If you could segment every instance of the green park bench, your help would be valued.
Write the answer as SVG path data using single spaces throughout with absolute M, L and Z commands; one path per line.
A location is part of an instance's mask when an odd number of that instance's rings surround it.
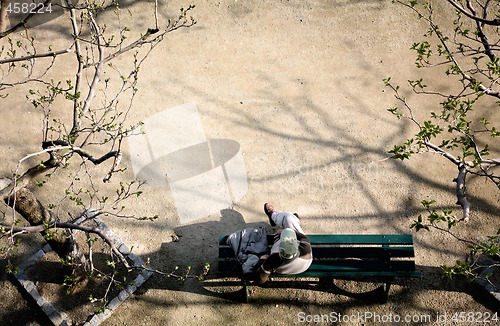
M 311 277 L 331 281 L 335 279 L 349 279 L 369 281 L 378 281 L 382 283 L 377 301 L 387 302 L 389 289 L 395 277 L 420 277 L 422 272 L 416 271 L 414 257 L 413 236 L 408 234 L 363 235 L 357 234 L 349 234 L 321 235 L 308 235 L 311 242 L 313 255 L 313 261 L 308 270 L 302 273 L 292 275 L 272 273 L 270 283 L 279 278 L 300 278 Z M 241 278 L 246 302 L 248 299 L 248 282 L 243 280 L 241 267 L 234 255 L 233 250 L 226 244 L 227 235 L 219 237 L 219 245 L 218 268 L 216 274 L 218 278 Z M 268 234 L 268 240 L 270 247 L 273 242 L 273 236 Z

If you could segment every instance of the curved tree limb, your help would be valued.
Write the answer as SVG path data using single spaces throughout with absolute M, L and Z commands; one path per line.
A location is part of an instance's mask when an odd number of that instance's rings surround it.
M 449 59 L 458 69 L 461 76 L 466 80 L 477 85 L 477 86 L 484 94 L 498 98 L 500 98 L 500 92 L 486 86 L 481 82 L 471 76 L 464 71 L 459 64 L 455 58 L 452 55 Z M 426 20 L 433 31 L 438 38 L 441 44 L 447 53 L 452 53 L 447 43 L 446 39 L 440 31 L 437 25 L 428 17 L 426 17 L 421 13 L 415 7 L 401 1 L 396 1 L 400 4 L 409 8 L 419 15 L 422 19 Z M 465 11 L 464 14 L 468 13 L 458 4 L 453 0 L 447 0 L 459 10 L 462 9 L 461 11 Z M 498 20 L 498 24 L 500 27 L 500 19 L 496 19 L 494 21 Z
M 15 176 L 15 179 L 8 183 L 8 185 L 2 189 L 0 189 L 0 199 L 4 199 L 12 195 L 12 194 L 29 185 L 34 178 L 39 175 L 48 171 L 53 168 L 58 167 L 59 163 L 52 154 L 51 157 L 47 160 L 42 163 L 32 167 L 27 170 L 24 174 L 19 177 Z M 7 181 L 2 183 L 7 184 Z
M 462 220 L 468 223 L 470 212 L 470 205 L 466 197 L 466 191 L 465 182 L 467 171 L 467 166 L 462 162 L 451 154 L 443 150 L 443 149 L 428 141 L 427 140 L 424 144 L 446 158 L 457 166 L 459 171 L 458 176 L 453 181 L 457 183 L 456 187 L 457 199 L 458 199 L 457 204 L 461 205 L 463 209 L 463 216 Z
M 57 151 L 67 149 L 76 154 L 91 161 L 94 165 L 98 165 L 111 158 L 115 158 L 112 172 L 119 165 L 121 158 L 121 152 L 117 150 L 115 151 L 111 151 L 97 158 L 86 152 L 84 149 L 70 145 L 66 142 L 61 140 L 50 141 L 42 142 L 42 146 L 43 150 L 26 156 L 18 162 L 18 167 L 25 159 L 45 153 L 50 153 L 50 158 L 42 163 L 32 167 L 19 177 L 15 176 L 15 180 L 10 182 L 2 182 L 7 185 L 0 189 L 0 198 L 4 199 L 23 188 L 29 185 L 32 180 L 39 175 L 59 166 L 60 162 L 53 153 Z M 108 180 L 111 172 L 104 178 Z
M 486 54 L 492 62 L 496 58 L 492 51 L 490 44 L 486 35 L 483 30 L 483 27 L 484 23 L 479 20 L 474 19 L 476 23 L 477 30 L 477 34 L 480 39 L 483 46 Z M 474 8 L 469 0 L 467 2 L 467 6 L 471 12 L 473 16 L 477 16 L 477 14 Z M 483 17 L 486 17 L 486 7 L 483 12 Z
M 46 231 L 46 230 L 63 229 L 77 230 L 95 234 L 101 238 L 110 248 L 112 251 L 120 260 L 127 269 L 132 269 L 126 258 L 116 247 L 113 242 L 100 228 L 96 227 L 92 227 L 76 224 L 77 223 L 59 222 L 54 221 L 44 225 L 40 225 L 21 227 L 13 227 L 5 225 L 0 225 L 0 230 L 3 230 L 3 234 L 22 233 L 36 233 Z
M 489 25 L 496 26 L 500 26 L 500 19 L 496 18 L 492 20 L 484 19 L 486 18 L 478 17 L 475 13 L 475 12 L 471 13 L 464 9 L 457 1 L 453 0 L 446 0 L 459 11 L 469 18 L 473 19 L 477 22 Z M 471 7 L 470 0 L 467 0 L 467 4 L 470 8 Z
M 121 156 L 120 151 L 116 150 L 115 151 L 111 151 L 105 154 L 98 158 L 93 156 L 80 147 L 70 145 L 68 142 L 61 140 L 54 140 L 42 142 L 42 146 L 45 150 L 50 149 L 50 146 L 63 146 L 55 149 L 55 150 L 64 149 L 70 149 L 70 151 L 77 154 L 83 158 L 85 158 L 92 162 L 94 165 L 98 165 L 111 158 L 116 158 L 119 156 Z

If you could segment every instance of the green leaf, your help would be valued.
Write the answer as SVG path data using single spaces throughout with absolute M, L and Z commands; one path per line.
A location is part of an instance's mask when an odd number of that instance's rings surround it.
M 428 231 L 429 231 L 429 227 L 427 225 L 423 224 L 423 216 L 420 214 L 417 219 L 417 220 L 413 222 L 410 226 L 410 228 L 415 229 L 416 233 L 417 232 L 421 230 L 424 229 Z
M 497 131 L 495 127 L 492 127 L 491 131 L 491 135 L 492 137 L 496 137 L 500 136 L 500 131 Z
M 484 118 L 481 118 L 479 122 L 485 126 L 486 126 L 490 123 L 487 119 L 483 117 Z
M 432 204 L 436 203 L 436 201 L 434 200 L 422 200 L 421 203 L 426 210 L 428 210 Z
M 404 115 L 399 112 L 397 107 L 393 107 L 386 110 L 388 111 L 397 117 L 397 119 L 399 119 Z

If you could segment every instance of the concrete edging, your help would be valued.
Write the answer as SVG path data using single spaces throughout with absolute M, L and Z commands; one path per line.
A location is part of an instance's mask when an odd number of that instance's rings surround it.
M 73 325 L 73 322 L 64 311 L 59 311 L 54 307 L 52 303 L 45 299 L 39 292 L 34 282 L 30 281 L 25 273 L 27 269 L 41 259 L 44 255 L 52 250 L 49 245 L 46 245 L 21 264 L 18 272 L 14 274 L 16 280 L 33 299 L 54 325 L 59 326 L 66 326 Z M 100 325 L 104 320 L 111 316 L 113 312 L 153 274 L 152 272 L 145 270 L 137 276 L 131 284 L 110 301 L 103 312 L 96 314 L 89 314 L 90 319 L 82 325 L 95 326 Z M 131 259 L 134 266 L 142 266 L 143 262 L 140 258 L 131 252 L 129 247 L 122 242 L 121 239 L 114 234 L 101 219 L 95 218 L 99 228 L 110 238 L 117 249 L 124 255 Z M 81 325 L 81 322 L 76 323 Z

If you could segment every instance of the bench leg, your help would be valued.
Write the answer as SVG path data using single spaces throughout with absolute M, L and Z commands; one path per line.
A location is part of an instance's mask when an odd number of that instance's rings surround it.
M 383 291 L 383 294 L 380 300 L 381 303 L 387 303 L 388 301 L 388 299 L 390 287 L 394 278 L 389 278 L 385 280 L 385 284 L 384 282 L 381 287 Z
M 243 297 L 243 301 L 244 303 L 248 303 L 249 295 L 248 282 L 245 280 L 243 280 L 243 287 L 242 291 Z

